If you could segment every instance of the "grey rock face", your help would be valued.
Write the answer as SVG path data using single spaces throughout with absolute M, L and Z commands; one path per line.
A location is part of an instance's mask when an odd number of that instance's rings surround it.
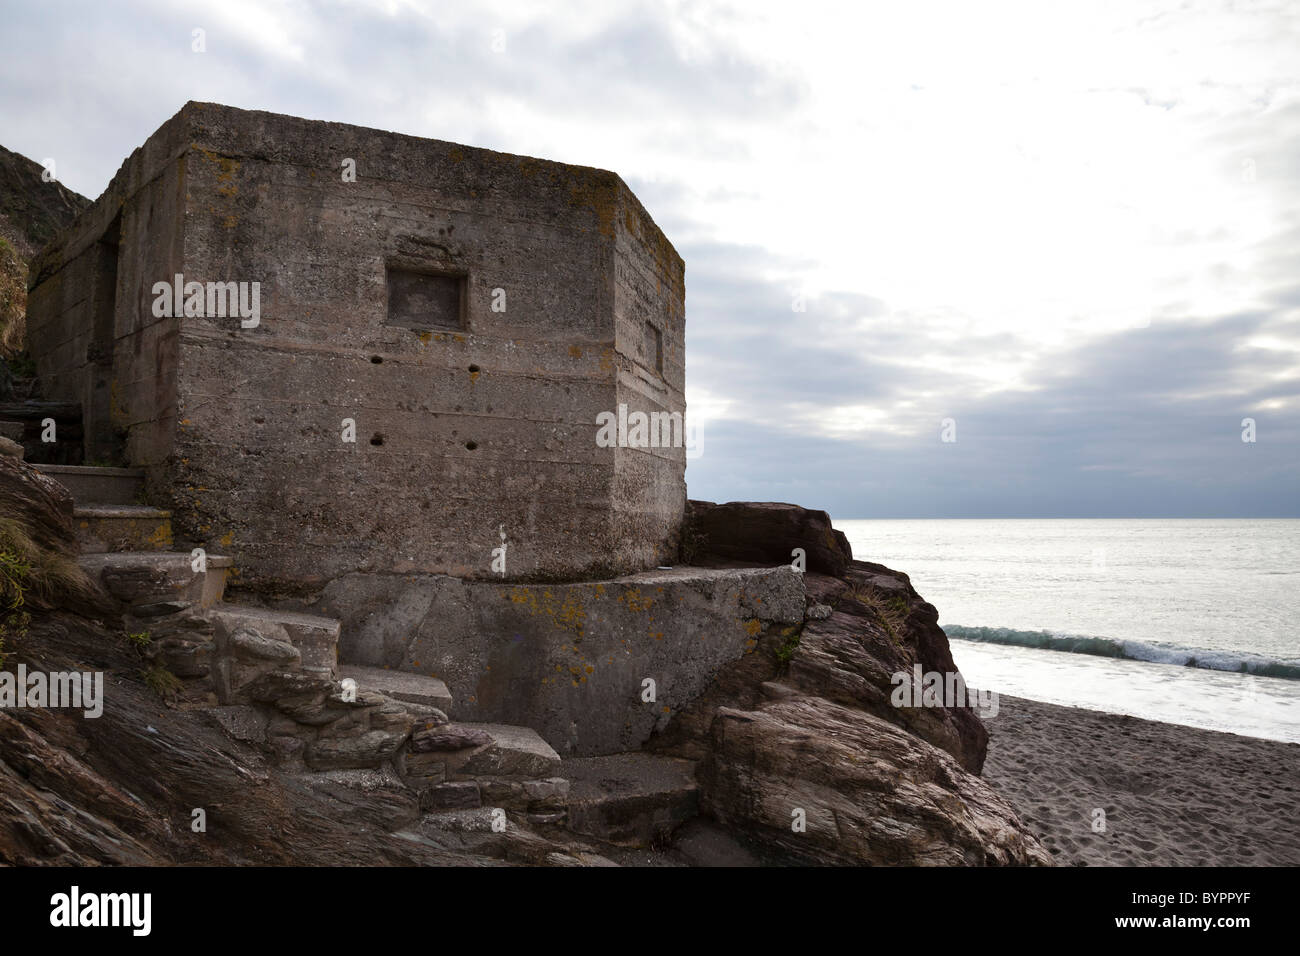
M 414 753 L 457 751 L 491 744 L 493 739 L 486 731 L 477 728 L 454 725 L 447 725 L 430 730 L 421 730 L 412 735 L 410 749 Z

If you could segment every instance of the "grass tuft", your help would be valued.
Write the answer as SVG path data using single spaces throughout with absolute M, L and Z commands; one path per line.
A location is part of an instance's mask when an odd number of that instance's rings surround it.
M 163 665 L 154 664 L 140 672 L 144 683 L 162 699 L 166 700 L 182 688 L 183 682 Z
M 35 543 L 22 522 L 12 518 L 0 518 L 0 610 L 9 604 L 11 610 L 30 601 L 37 607 L 56 608 L 69 604 L 94 601 L 97 595 L 95 586 L 73 558 L 43 549 Z M 11 605 L 16 597 L 19 604 Z
M 845 593 L 845 597 L 858 603 L 868 609 L 894 642 L 901 645 L 907 630 L 907 619 L 910 613 L 910 605 L 906 597 L 900 594 L 888 594 L 880 589 L 869 585 L 854 585 Z

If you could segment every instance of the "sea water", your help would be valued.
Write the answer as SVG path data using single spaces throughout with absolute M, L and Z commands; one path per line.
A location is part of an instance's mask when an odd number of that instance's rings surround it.
M 837 520 L 858 559 L 880 563 L 909 575 L 918 592 L 937 608 L 957 665 L 971 686 L 1026 698 L 1259 737 L 1300 742 L 1300 519 L 982 519 L 978 520 Z

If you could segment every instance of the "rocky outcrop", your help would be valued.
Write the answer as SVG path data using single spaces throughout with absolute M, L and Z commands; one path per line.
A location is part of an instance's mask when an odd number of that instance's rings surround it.
M 90 205 L 90 200 L 67 188 L 57 181 L 45 181 L 42 176 L 44 169 L 40 164 L 0 146 L 0 237 L 13 244 L 25 262 L 74 220 L 77 214 Z
M 90 201 L 55 181 L 46 182 L 42 177 L 43 166 L 0 146 L 0 400 L 9 397 L 12 383 L 5 359 L 22 350 L 24 338 L 28 263 L 37 251 L 73 220 Z
M 688 503 L 684 539 L 688 563 L 699 564 L 710 558 L 775 565 L 791 563 L 793 549 L 804 549 L 808 570 L 838 577 L 843 574 L 852 558 L 851 548 L 845 536 L 832 528 L 829 515 L 824 511 L 817 511 L 790 504 L 769 502 L 731 502 L 722 504 L 690 499 Z
M 898 686 L 893 675 L 912 674 L 918 666 L 923 674 L 958 675 L 937 611 L 913 589 L 907 576 L 877 564 L 854 561 L 838 581 L 810 573 L 806 582 L 811 605 L 831 608 L 829 615 L 806 622 L 782 681 L 793 689 L 864 711 L 896 724 L 949 754 L 969 773 L 981 773 L 989 735 L 978 715 L 968 706 L 898 707 L 891 701 Z
M 112 613 L 111 601 L 98 585 L 91 581 L 76 563 L 77 548 L 73 523 L 73 499 L 63 486 L 32 468 L 15 455 L 0 455 L 0 552 L 6 559 L 0 612 L 20 613 L 61 608 L 96 616 Z M 0 635 L 5 627 L 0 619 Z
M 894 707 L 892 674 L 912 668 L 954 670 L 935 610 L 917 595 L 905 576 L 878 565 L 849 561 L 841 575 L 733 567 L 756 554 L 736 544 L 756 537 L 736 528 L 725 571 L 683 570 L 716 597 L 743 579 L 748 645 L 710 663 L 697 689 L 666 713 L 651 754 L 627 753 L 564 760 L 535 729 L 450 718 L 437 704 L 453 704 L 444 682 L 424 675 L 352 667 L 340 681 L 336 619 L 223 603 L 204 580 L 172 582 L 157 594 L 117 582 L 112 614 L 70 613 L 68 597 L 54 590 L 3 650 L 31 671 L 101 672 L 108 678 L 102 717 L 54 708 L 0 710 L 0 863 L 342 863 L 603 865 L 628 847 L 671 846 L 676 829 L 703 813 L 722 846 L 702 858 L 849 864 L 1011 864 L 1049 861 L 1006 803 L 977 777 L 986 741 L 979 719 L 965 707 Z M 0 458 L 0 499 L 32 552 L 76 568 L 70 500 L 60 487 L 14 458 Z M 679 627 L 702 646 L 719 639 L 683 591 L 661 617 L 672 580 L 606 582 L 636 614 L 653 614 L 654 633 Z M 778 506 L 785 545 L 830 528 L 823 517 Z M 116 554 L 129 571 L 153 555 Z M 757 521 L 771 528 L 773 509 L 756 506 Z M 156 600 L 189 587 L 195 600 Z M 831 559 L 806 548 L 814 568 Z M 512 591 L 522 605 L 533 591 Z
M 717 820 L 787 850 L 794 859 L 824 864 L 865 863 L 876 865 L 979 865 L 1050 864 L 1050 855 L 1026 829 L 1011 806 L 976 775 L 964 772 L 948 754 L 878 717 L 814 696 L 777 692 L 777 697 L 750 711 L 719 707 L 712 723 L 710 757 L 697 774 L 703 793 L 703 809 Z
M 139 620 L 130 605 L 101 594 L 103 615 L 72 613 L 65 580 L 52 577 L 37 602 L 30 575 L 67 561 L 75 549 L 67 492 L 15 458 L 0 466 L 0 508 L 24 547 L 24 561 L 0 563 L 0 571 L 30 597 L 21 618 L 4 614 L 4 669 L 9 675 L 70 673 L 103 675 L 102 713 L 90 717 L 82 707 L 0 707 L 0 865 L 65 865 L 189 863 L 315 865 L 479 865 L 504 861 L 573 866 L 607 862 L 588 845 L 562 832 L 547 836 L 534 832 L 522 816 L 491 821 L 492 807 L 554 810 L 567 782 L 545 778 L 560 762 L 535 736 L 520 740 L 469 727 L 463 754 L 439 757 L 436 775 L 403 777 L 400 764 L 413 732 L 447 723 L 446 715 L 423 703 L 396 701 L 361 685 L 347 694 L 329 674 L 308 668 L 320 650 L 321 630 L 305 617 L 180 605 L 170 614 Z M 421 793 L 450 776 L 461 793 L 473 796 L 473 817 L 431 818 L 438 801 Z M 213 670 L 231 674 L 218 702 Z M 467 766 L 486 775 L 483 780 L 463 776 Z
M 896 675 L 920 672 L 957 675 L 935 608 L 920 598 L 906 576 L 877 564 L 850 560 L 839 577 L 810 572 L 805 575 L 808 609 L 803 626 L 765 637 L 759 652 L 725 668 L 709 691 L 677 717 L 651 745 L 658 752 L 696 759 L 702 811 L 727 827 L 803 862 L 877 865 L 998 864 L 1050 864 L 1050 857 L 1006 801 L 978 777 L 987 747 L 987 731 L 969 706 L 895 706 Z M 731 528 L 726 561 L 759 561 L 775 552 L 767 543 L 748 551 L 743 543 L 761 539 L 753 530 Z M 778 505 L 784 527 L 821 528 L 822 515 L 797 516 Z M 760 527 L 771 527 L 772 508 L 731 506 L 735 521 L 751 514 Z M 787 537 L 779 545 L 786 554 L 801 539 Z

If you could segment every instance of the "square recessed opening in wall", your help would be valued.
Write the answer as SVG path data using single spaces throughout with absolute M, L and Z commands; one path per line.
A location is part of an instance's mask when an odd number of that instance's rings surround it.
M 387 269 L 387 285 L 388 299 L 385 323 L 418 331 L 446 330 L 459 331 L 465 329 L 464 291 L 467 277 L 460 275 L 431 273 L 390 265 Z
M 644 335 L 644 358 L 647 365 L 662 375 L 663 369 L 662 331 L 650 323 L 646 323 Z

